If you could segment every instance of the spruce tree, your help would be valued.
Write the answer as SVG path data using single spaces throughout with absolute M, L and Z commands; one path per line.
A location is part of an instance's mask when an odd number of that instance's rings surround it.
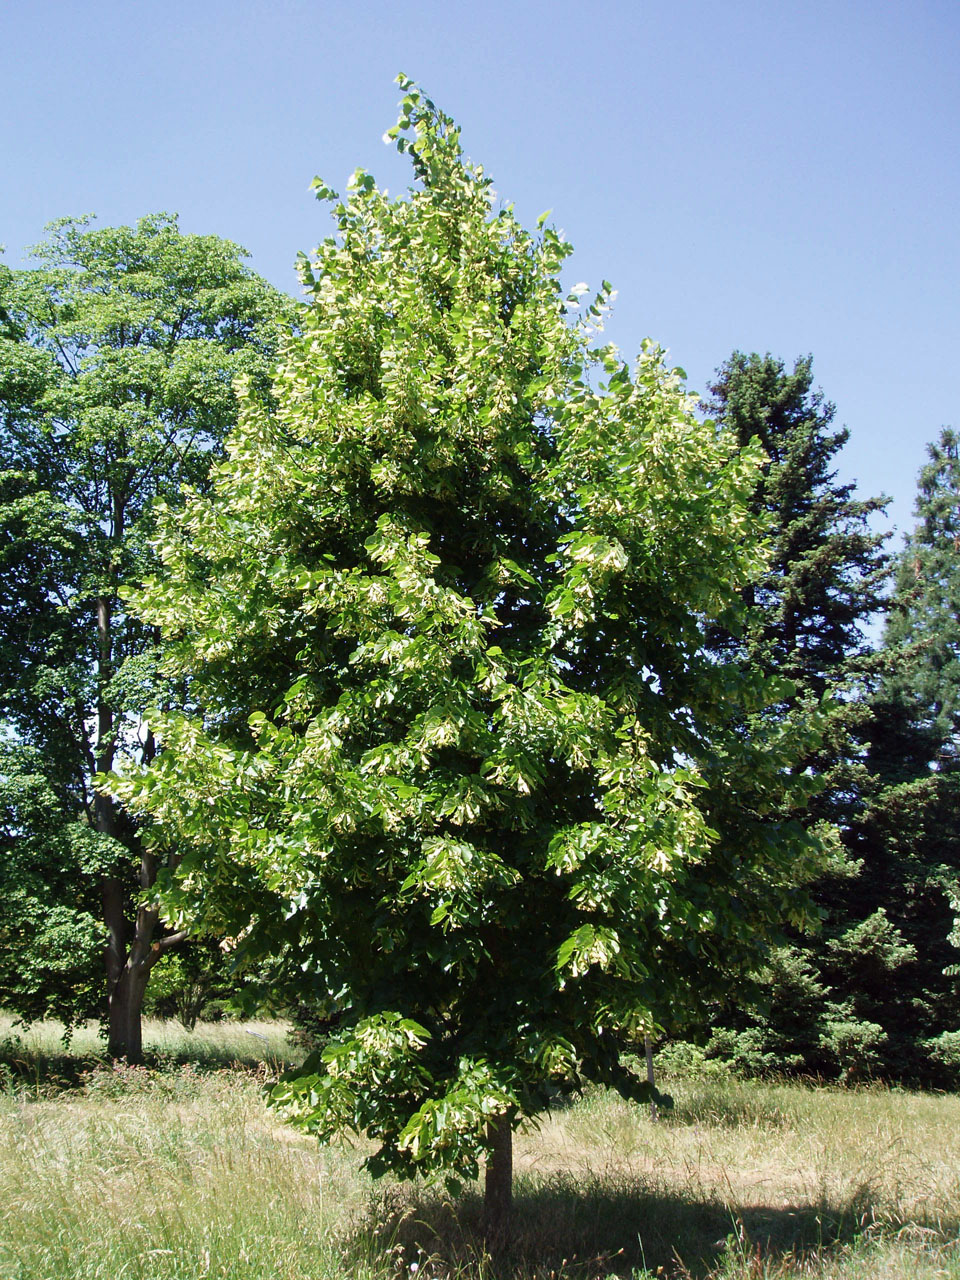
M 813 384 L 812 357 L 799 357 L 790 372 L 774 356 L 735 352 L 720 368 L 705 405 L 708 412 L 736 435 L 742 447 L 758 438 L 767 456 L 753 502 L 755 510 L 768 520 L 773 551 L 767 569 L 747 591 L 752 613 L 740 640 L 754 662 L 794 682 L 797 698 L 820 698 L 844 688 L 857 661 L 869 652 L 865 628 L 882 604 L 882 592 L 888 571 L 882 545 L 886 536 L 870 530 L 870 516 L 885 509 L 887 498 L 857 499 L 854 484 L 836 482 L 835 461 L 850 435 L 846 428 L 832 429 L 836 409 Z M 828 735 L 818 758 L 821 773 L 847 762 L 839 714 L 835 708 L 836 733 Z M 828 777 L 822 807 L 835 800 Z
M 864 696 L 872 668 L 867 626 L 880 607 L 888 571 L 883 534 L 872 531 L 870 517 L 886 509 L 886 498 L 857 499 L 853 483 L 838 483 L 834 464 L 850 433 L 834 426 L 835 408 L 813 384 L 812 357 L 799 357 L 790 371 L 774 356 L 734 352 L 719 370 L 704 407 L 745 445 L 757 437 L 767 455 L 754 499 L 755 512 L 767 521 L 773 551 L 766 571 L 747 589 L 748 621 L 737 635 L 715 631 L 710 638 L 718 655 L 740 648 L 767 673 L 789 678 L 794 691 L 780 709 L 828 700 L 823 739 L 798 765 L 820 778 L 821 791 L 811 804 L 811 814 L 843 833 L 857 817 L 866 776 L 863 757 L 872 717 Z M 874 1063 L 875 1030 L 848 1025 L 870 1021 L 842 1003 L 831 1005 L 829 973 L 846 953 L 848 929 L 863 925 L 831 911 L 854 869 L 839 854 L 832 871 L 819 882 L 815 894 L 826 920 L 823 938 L 798 938 L 771 956 L 764 972 L 762 1006 L 754 1006 L 754 993 L 744 993 L 742 1008 L 727 1011 L 714 1038 L 715 1049 L 737 1056 L 743 1065 L 755 1068 L 830 1070 L 839 1066 L 849 1075 Z M 905 959 L 896 939 L 885 950 L 886 930 L 878 920 L 871 934 L 885 958 L 880 966 Z
M 895 588 L 884 636 L 885 671 L 872 704 L 874 726 L 869 757 L 870 781 L 867 805 L 852 834 L 851 847 L 868 872 L 849 887 L 851 912 L 883 911 L 912 955 L 895 988 L 885 986 L 877 1003 L 886 1034 L 888 1070 L 943 1084 L 955 1084 L 960 1066 L 960 1052 L 952 1046 L 960 1026 L 960 993 L 955 975 L 949 972 L 959 957 L 952 935 L 960 866 L 960 464 L 957 432 L 944 429 L 919 477 L 915 526 L 898 557 Z
M 916 511 L 917 523 L 898 560 L 895 594 L 886 629 L 885 648 L 902 651 L 906 659 L 884 680 L 883 693 L 887 700 L 900 703 L 911 732 L 922 735 L 910 749 L 911 760 L 919 750 L 926 763 L 949 769 L 960 759 L 960 438 L 954 429 L 944 428 L 938 441 L 929 446 L 929 460 L 919 475 Z

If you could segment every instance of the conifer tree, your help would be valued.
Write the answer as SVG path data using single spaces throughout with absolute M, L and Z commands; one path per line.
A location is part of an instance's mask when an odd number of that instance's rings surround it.
M 750 611 L 744 631 L 737 641 L 763 669 L 789 679 L 795 686 L 794 698 L 811 701 L 849 689 L 853 675 L 870 652 L 866 628 L 881 606 L 889 569 L 882 548 L 886 535 L 872 531 L 869 517 L 886 509 L 887 498 L 858 499 L 853 484 L 836 481 L 835 461 L 850 435 L 846 428 L 833 429 L 835 407 L 813 386 L 812 357 L 799 357 L 789 373 L 780 359 L 735 351 L 719 370 L 704 407 L 745 445 L 758 438 L 766 455 L 753 507 L 768 523 L 773 551 L 767 569 L 746 591 Z M 825 780 L 817 811 L 842 822 L 849 811 L 846 793 L 855 769 L 862 711 L 846 702 L 833 707 L 824 739 L 810 763 Z M 721 646 L 734 641 L 718 637 Z
M 872 717 L 865 698 L 873 665 L 866 627 L 883 604 L 882 592 L 889 573 L 883 549 L 884 534 L 872 531 L 869 518 L 886 508 L 885 498 L 858 499 L 852 483 L 838 484 L 834 464 L 850 433 L 833 427 L 835 408 L 813 384 L 811 357 L 799 357 L 790 371 L 774 356 L 735 351 L 719 370 L 704 407 L 743 443 L 758 437 L 767 456 L 754 500 L 755 511 L 767 520 L 773 551 L 767 570 L 747 589 L 747 623 L 739 636 L 713 633 L 711 641 L 719 654 L 741 647 L 764 671 L 788 678 L 795 688 L 784 707 L 829 699 L 822 740 L 799 765 L 818 776 L 822 788 L 811 804 L 811 814 L 844 833 L 858 817 L 866 775 L 864 757 Z M 825 937 L 799 939 L 770 957 L 764 976 L 764 1005 L 754 1008 L 755 992 L 743 995 L 744 1008 L 726 1012 L 726 1029 L 714 1035 L 715 1049 L 739 1056 L 744 1065 L 763 1068 L 855 1071 L 874 1061 L 873 1050 L 864 1056 L 848 1024 L 858 1021 L 853 1011 L 829 1004 L 830 974 L 846 953 L 844 939 L 855 922 L 837 912 L 844 885 L 853 870 L 839 855 L 831 872 L 817 884 L 815 896 L 826 918 Z M 867 1029 L 864 1042 L 874 1043 L 875 1033 Z M 847 1030 L 831 1033 L 830 1020 Z M 887 937 L 882 922 L 877 922 L 880 938 Z M 906 955 L 893 946 L 898 964 Z
M 890 1070 L 945 1084 L 960 1079 L 960 992 L 955 974 L 949 973 L 959 956 L 951 937 L 960 871 L 960 463 L 957 432 L 944 428 L 919 476 L 915 526 L 898 557 L 895 588 L 884 636 L 885 673 L 872 703 L 875 724 L 869 758 L 871 781 L 866 809 L 854 832 L 853 850 L 867 870 L 849 889 L 852 913 L 882 909 L 910 951 L 910 962 L 899 975 L 897 986 L 885 986 L 880 1001 Z
M 898 559 L 895 592 L 885 634 L 885 648 L 902 652 L 905 659 L 883 682 L 882 694 L 885 701 L 901 703 L 903 722 L 923 737 L 913 745 L 901 744 L 911 765 L 920 755 L 926 763 L 952 769 L 960 756 L 960 444 L 955 430 L 945 427 L 937 441 L 929 446 L 929 461 L 920 472 L 915 514 L 917 522 Z

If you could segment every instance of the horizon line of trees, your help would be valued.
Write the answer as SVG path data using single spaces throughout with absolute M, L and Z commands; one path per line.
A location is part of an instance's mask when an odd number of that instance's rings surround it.
M 144 718 L 147 706 L 189 706 L 190 684 L 164 667 L 165 637 L 127 605 L 131 593 L 163 569 L 156 514 L 207 493 L 238 419 L 234 385 L 268 409 L 276 393 L 271 372 L 288 334 L 319 322 L 246 268 L 240 248 L 215 236 L 184 236 L 174 218 L 161 213 L 130 227 L 92 229 L 85 220 L 62 219 L 36 252 L 38 266 L 17 271 L 0 266 L 0 971 L 0 1005 L 22 1018 L 103 1019 L 113 1055 L 139 1059 L 141 1016 L 153 971 L 177 976 L 162 986 L 174 1008 L 188 991 L 222 996 L 231 989 L 230 957 L 162 918 L 155 892 L 174 884 L 185 849 L 144 844 L 139 820 L 92 782 L 95 775 L 151 764 L 157 748 Z M 812 361 L 735 351 L 720 367 L 701 409 L 744 452 L 758 439 L 765 455 L 749 504 L 769 533 L 769 560 L 742 592 L 743 619 L 705 623 L 702 640 L 714 663 L 740 662 L 787 687 L 761 714 L 767 721 L 819 716 L 820 731 L 791 765 L 795 775 L 820 780 L 806 819 L 831 850 L 811 888 L 820 929 L 787 928 L 765 951 L 763 964 L 713 996 L 695 1021 L 667 1028 L 749 1072 L 787 1071 L 853 1080 L 877 1077 L 951 1087 L 960 1083 L 960 937 L 960 463 L 957 432 L 943 428 L 918 479 L 915 527 L 894 555 L 874 527 L 888 500 L 862 497 L 836 479 L 836 461 L 849 433 L 832 425 L 836 410 L 813 385 Z M 265 951 L 258 975 L 238 998 L 261 999 L 273 962 Z M 287 678 L 271 653 L 254 675 L 265 687 Z M 738 733 L 760 733 L 758 715 L 744 708 Z M 886 619 L 880 644 L 870 643 L 871 623 Z

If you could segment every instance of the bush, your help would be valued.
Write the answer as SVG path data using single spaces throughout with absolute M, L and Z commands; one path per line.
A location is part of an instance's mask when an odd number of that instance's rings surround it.
M 944 1087 L 955 1088 L 960 1084 L 960 1030 L 946 1031 L 937 1036 L 924 1041 L 923 1046 L 932 1062 L 942 1070 Z
M 675 1041 L 663 1045 L 656 1053 L 656 1067 L 659 1074 L 665 1077 L 679 1077 L 691 1079 L 729 1079 L 733 1073 L 731 1064 L 717 1057 L 708 1057 L 707 1052 L 702 1046 L 686 1041 Z
M 821 1044 L 835 1060 L 845 1083 L 854 1083 L 871 1077 L 877 1073 L 883 1063 L 883 1052 L 887 1039 L 883 1029 L 878 1023 L 852 1017 L 837 1017 L 829 1020 L 821 1039 Z

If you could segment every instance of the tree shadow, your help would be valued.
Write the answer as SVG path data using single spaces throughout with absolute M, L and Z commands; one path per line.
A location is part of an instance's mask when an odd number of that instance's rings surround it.
M 585 1280 L 643 1274 L 701 1280 L 724 1270 L 723 1263 L 741 1261 L 745 1274 L 768 1274 L 768 1267 L 828 1256 L 861 1237 L 878 1210 L 866 1189 L 843 1204 L 754 1205 L 733 1210 L 719 1199 L 685 1198 L 662 1188 L 650 1187 L 637 1178 L 557 1175 L 544 1180 L 527 1174 L 516 1181 L 512 1242 L 493 1259 L 484 1252 L 481 1228 L 482 1195 L 473 1187 L 455 1199 L 425 1188 L 393 1185 L 376 1192 L 367 1216 L 345 1241 L 349 1257 L 370 1260 L 371 1246 L 379 1256 L 392 1255 L 398 1275 L 425 1280 Z M 960 1222 L 912 1223 L 916 1230 L 939 1242 L 955 1239 Z

